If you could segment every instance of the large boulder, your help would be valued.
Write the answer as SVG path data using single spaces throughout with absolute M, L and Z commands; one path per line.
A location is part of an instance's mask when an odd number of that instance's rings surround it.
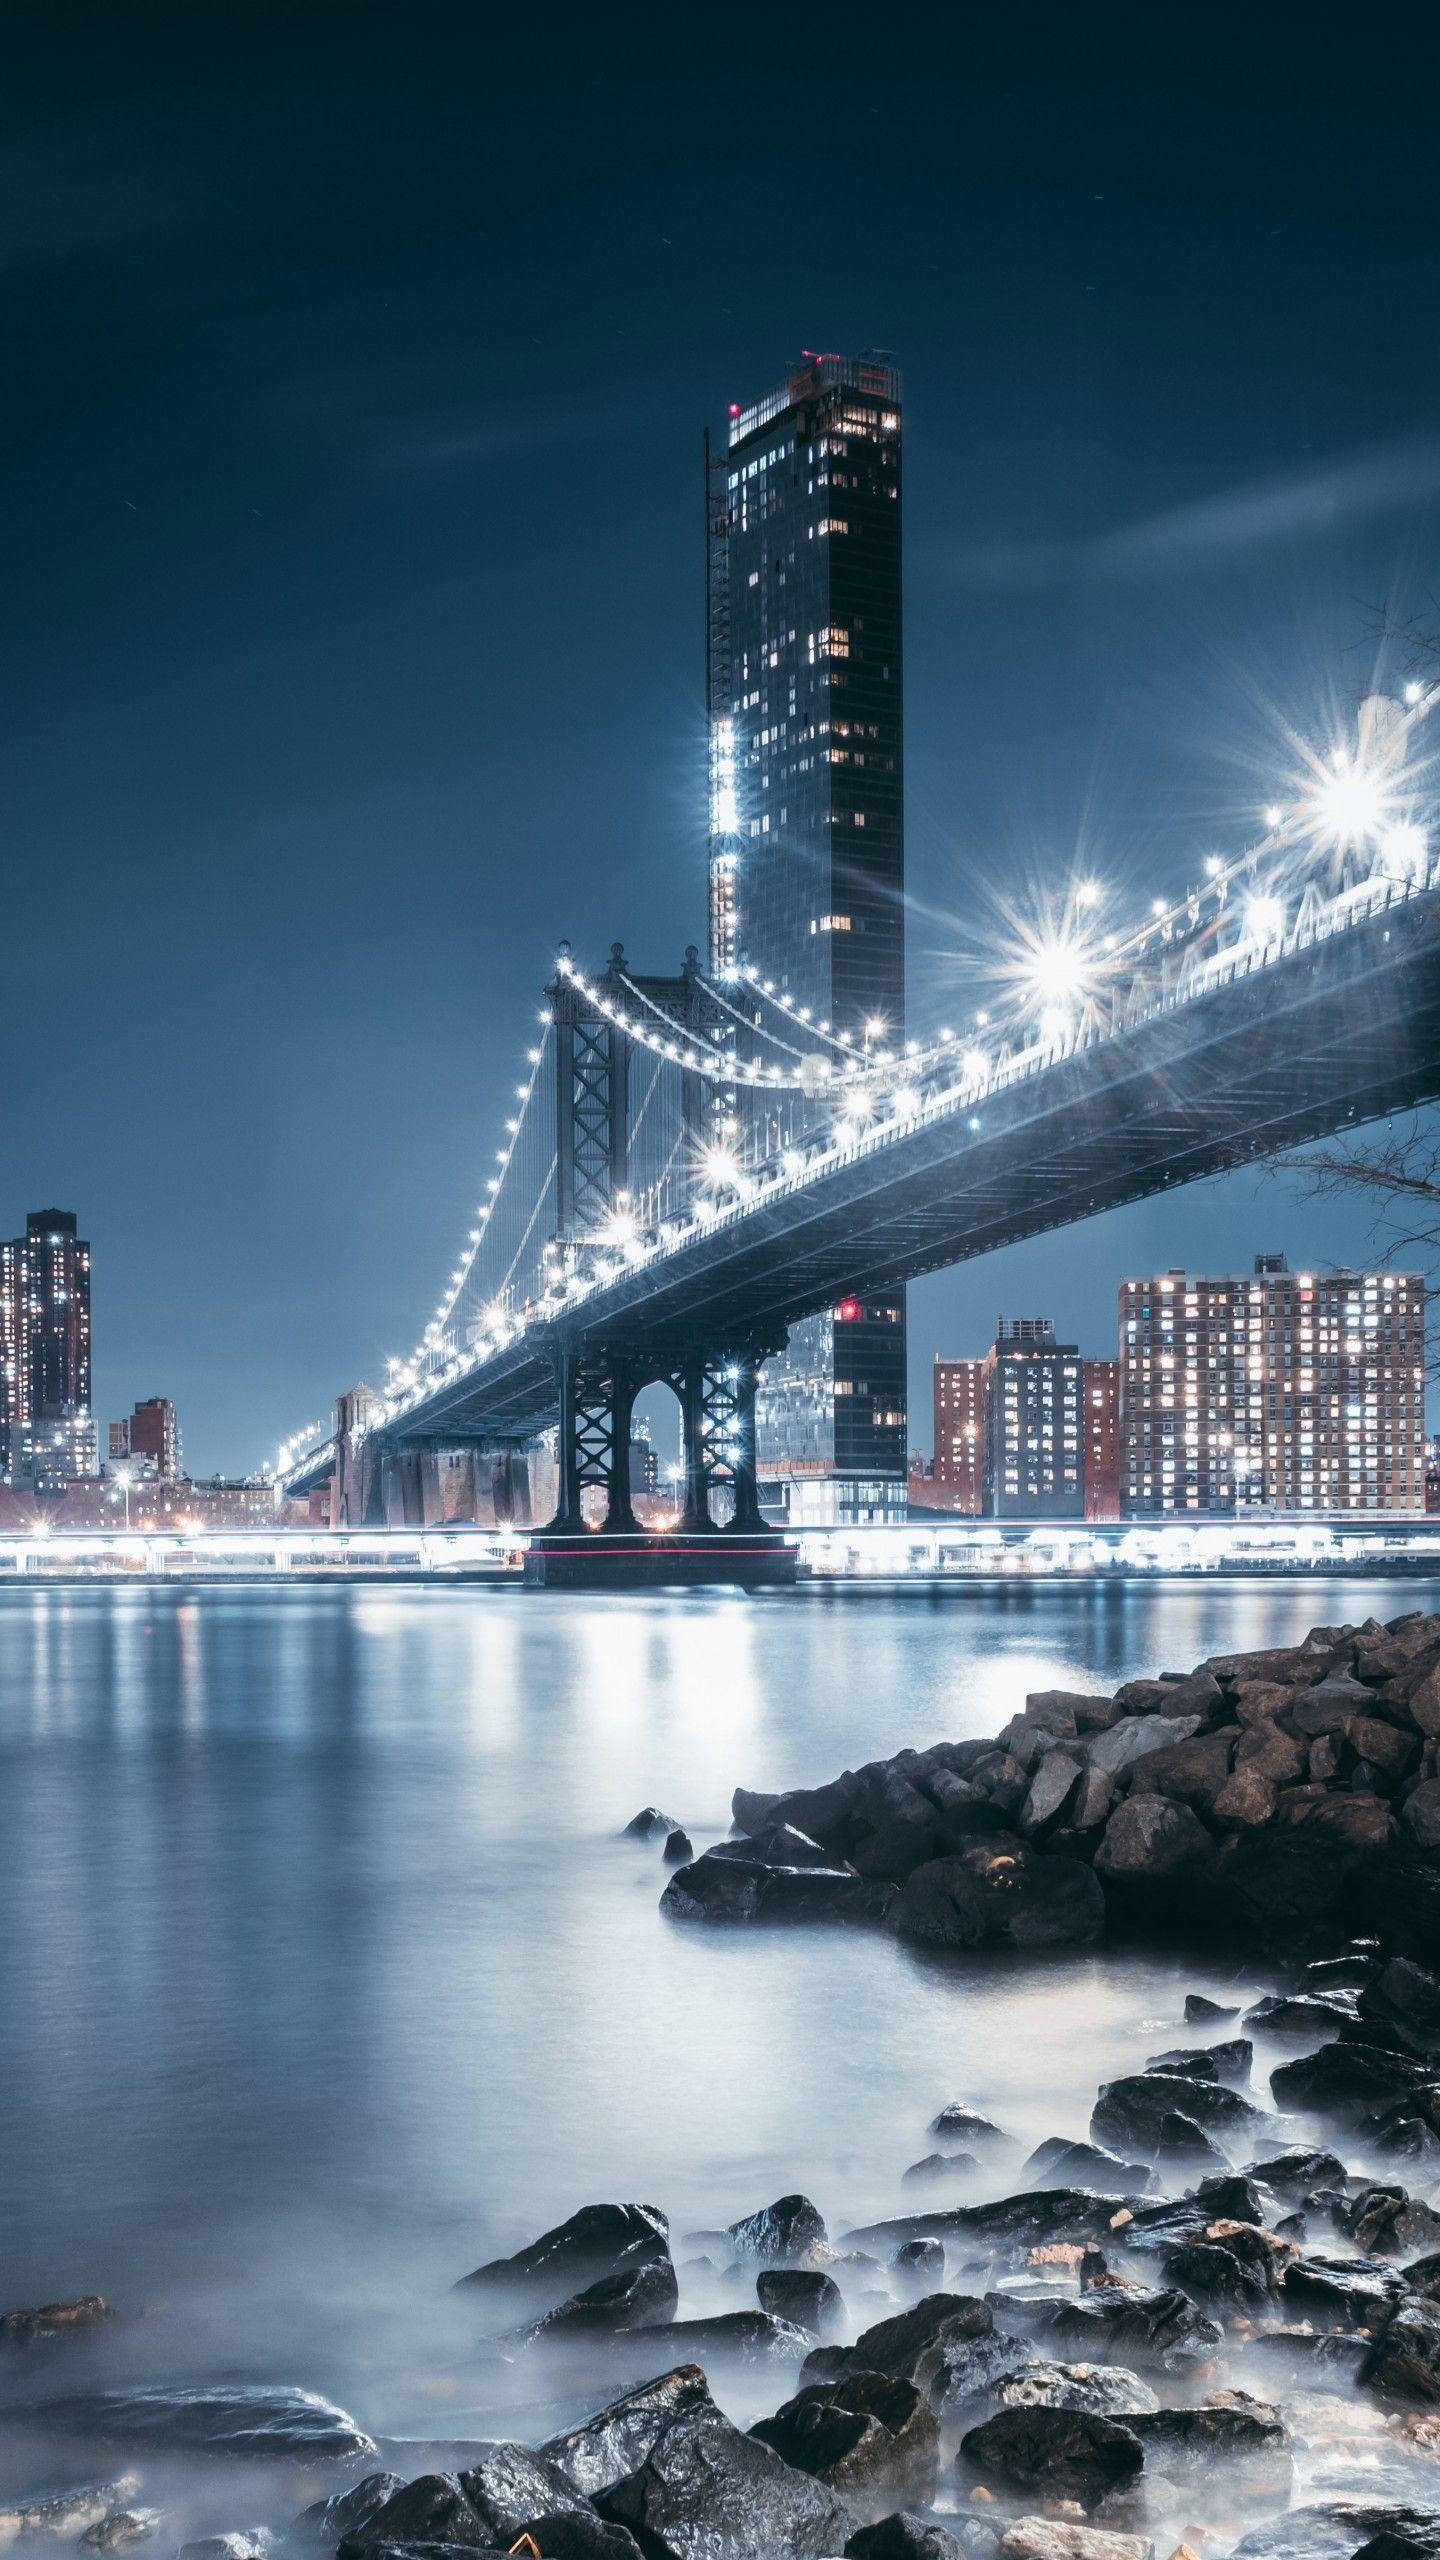
M 825 2220 L 811 2201 L 801 2193 L 791 2193 L 728 2226 L 726 2235 L 737 2257 L 770 2266 L 797 2267 L 807 2265 L 829 2244 Z
M 1151 2186 L 1152 2172 L 1147 2164 L 1128 2161 L 1113 2152 L 1090 2143 L 1051 2138 L 1043 2142 L 1024 2163 L 1020 2174 L 1038 2186 L 1078 2187 L 1109 2196 L 1138 2196 Z
M 1418 2058 L 1381 2046 L 1344 2038 L 1325 2045 L 1314 2052 L 1278 2067 L 1271 2075 L 1272 2093 L 1279 2105 L 1298 2110 L 1354 2116 L 1427 2087 L 1434 2076 L 1432 2067 Z
M 899 2511 L 858 2530 L 845 2545 L 845 2560 L 965 2560 L 975 2545 L 959 2539 L 946 2522 L 926 2515 Z
M 902 1888 L 892 1921 L 901 1938 L 914 1944 L 964 1949 L 1000 1944 L 1022 1949 L 1062 1944 L 1090 1944 L 1104 1932 L 1104 1896 L 1090 1868 L 1078 1859 L 1041 1854 L 1016 1842 L 980 1838 L 968 1842 L 954 1855 L 916 1868 Z
M 539 2450 L 551 2467 L 558 2469 L 581 2496 L 592 2498 L 638 2468 L 663 2430 L 678 2418 L 714 2406 L 704 2372 L 693 2362 L 678 2367 L 619 2396 L 578 2425 L 550 2438 Z
M 1238 2136 L 1263 2121 L 1260 2111 L 1242 2095 L 1224 2085 L 1177 2072 L 1149 2071 L 1122 2077 L 1103 2086 L 1092 2111 L 1090 2130 L 1092 2141 L 1131 2158 L 1154 2158 L 1160 2149 L 1166 2118 L 1180 2114 L 1210 2134 Z
M 1007 2527 L 997 2547 L 996 2560 L 1155 2560 L 1155 2544 L 1149 2536 L 1096 2528 L 1038 2515 L 1021 2517 Z
M 1363 2371 L 1362 2378 L 1385 2398 L 1434 2403 L 1440 2400 L 1440 2305 L 1423 2299 L 1402 2301 L 1388 2320 Z
M 659 1907 L 673 1919 L 718 1922 L 778 1921 L 875 1922 L 885 1919 L 895 1898 L 895 1885 L 861 1876 L 847 1865 L 834 1867 L 774 1863 L 765 1858 L 733 1855 L 725 1843 L 673 1872 Z
M 1177 2371 L 1209 2357 L 1222 2342 L 1222 2330 L 1182 2290 L 1172 2288 L 1094 2289 L 1074 2301 L 1063 2298 L 1031 2310 L 1032 2327 L 1068 2359 Z
M 994 2385 L 994 2397 L 1001 2406 L 1044 2406 L 1068 2408 L 1123 2421 L 1157 2412 L 1160 2403 L 1154 2391 L 1136 2374 L 1120 2366 L 1104 2366 L 1081 2362 L 1059 2362 L 1037 2356 L 1000 2377 Z
M 647 2243 L 643 2252 L 621 2268 L 577 2292 L 545 2314 L 526 2331 L 528 2339 L 571 2337 L 578 2333 L 615 2334 L 629 2330 L 653 2328 L 672 2320 L 678 2305 L 678 2283 L 669 2251 L 652 2250 Z
M 737 2429 L 712 2407 L 680 2414 L 662 2431 L 635 2472 L 602 2493 L 597 2503 L 603 2515 L 634 2530 L 649 2560 L 754 2560 L 759 2553 L 792 2553 L 796 2560 L 816 2560 L 842 2551 L 855 2521 L 842 2502 L 821 2482 L 797 2470 L 765 2444 Z
M 424 2474 L 396 2488 L 386 2500 L 350 2528 L 337 2547 L 347 2560 L 371 2560 L 371 2555 L 415 2545 L 442 2546 L 453 2551 L 494 2549 L 498 2536 L 476 2508 L 454 2474 Z
M 659 2209 L 649 2205 L 601 2203 L 584 2207 L 512 2256 L 487 2262 L 459 2281 L 462 2287 L 472 2286 L 551 2304 L 615 2271 L 631 2253 L 646 2246 L 668 2250 L 668 2220 Z
M 938 2292 L 866 2328 L 852 2346 L 821 2348 L 808 2358 L 801 2374 L 802 2385 L 839 2380 L 851 2375 L 882 2374 L 896 2376 L 928 2392 L 950 2351 L 967 2341 L 993 2335 L 995 2325 L 991 2309 L 981 2297 Z
M 1005 2409 L 962 2436 L 961 2453 L 968 2466 L 1022 2490 L 1040 2487 L 1046 2496 L 1078 2499 L 1087 2509 L 1137 2478 L 1144 2464 L 1143 2446 L 1130 2428 L 1121 2422 L 1066 2408 L 1037 2406 Z
M 892 2374 L 862 2372 L 848 2375 L 833 2383 L 808 2385 L 771 2416 L 755 2425 L 750 2432 L 798 2469 L 824 2480 L 840 2493 L 864 2505 L 895 2498 L 928 2499 L 934 2490 L 939 2454 L 939 2426 L 926 2397 L 914 2385 Z
M 1217 1849 L 1211 1835 L 1189 1806 L 1155 1794 L 1131 1795 L 1112 1813 L 1095 1856 L 1096 1871 L 1116 1883 L 1164 1883 L 1205 1878 L 1213 1871 Z
M 829 2337 L 844 2323 L 845 2302 L 834 2279 L 822 2271 L 783 2267 L 763 2268 L 756 2280 L 756 2297 L 762 2310 L 821 2339 Z

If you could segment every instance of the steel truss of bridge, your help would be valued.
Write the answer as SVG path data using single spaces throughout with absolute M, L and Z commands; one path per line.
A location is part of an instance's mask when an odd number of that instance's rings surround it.
M 683 1533 L 710 1530 L 715 1488 L 729 1487 L 736 1533 L 760 1531 L 755 1468 L 755 1392 L 758 1370 L 802 1317 L 1132 1202 L 1382 1118 L 1440 1097 L 1440 866 L 1350 890 L 1275 942 L 1241 941 L 1112 1022 L 1010 1061 L 981 1085 L 937 1073 L 887 1117 L 759 1165 L 726 1201 L 710 1200 L 556 1299 L 527 1307 L 506 1340 L 451 1362 L 448 1373 L 397 1401 L 365 1433 L 350 1519 L 414 1521 L 420 1453 L 467 1444 L 501 1449 L 557 1429 L 560 1484 L 557 1530 L 578 1531 L 586 1486 L 603 1488 L 610 1532 L 632 1532 L 628 1452 L 634 1399 L 655 1380 L 672 1385 L 684 1417 Z M 616 1029 L 596 1043 L 567 992 L 555 1012 L 568 1053 L 581 1037 L 586 1073 L 560 1079 L 557 1160 L 580 1144 L 595 1210 L 614 1204 L 618 1164 L 605 1125 L 605 1079 L 617 1069 Z M 347 1461 L 336 1441 L 308 1450 L 283 1479 L 298 1494 Z M 675 1013 L 702 1000 L 684 980 L 657 982 Z

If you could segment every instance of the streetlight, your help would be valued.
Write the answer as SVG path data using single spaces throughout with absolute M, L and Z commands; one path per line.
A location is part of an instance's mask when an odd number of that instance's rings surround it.
M 133 1475 L 132 1469 L 127 1466 L 118 1466 L 115 1472 L 115 1481 L 122 1488 L 125 1508 L 125 1527 L 128 1534 L 131 1526 L 130 1498 Z

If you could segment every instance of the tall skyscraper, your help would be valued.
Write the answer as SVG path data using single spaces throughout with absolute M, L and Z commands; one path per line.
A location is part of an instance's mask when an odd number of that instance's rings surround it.
M 28 1215 L 25 1236 L 0 1245 L 0 1455 L 6 1476 L 44 1491 L 58 1489 L 78 1475 L 96 1472 L 96 1429 L 90 1415 L 91 1382 L 90 1247 L 79 1236 L 75 1213 L 49 1208 Z
M 727 450 L 707 457 L 708 675 L 710 731 L 710 949 L 717 974 L 742 964 L 774 983 L 789 1004 L 874 1046 L 897 1041 L 904 1025 L 900 376 L 886 354 L 854 356 L 807 355 L 772 392 L 731 412 Z M 905 1299 L 899 1290 L 879 1300 L 852 1301 L 795 1329 L 788 1352 L 766 1364 L 757 1417 L 760 1467 L 768 1501 L 795 1521 L 903 1517 L 906 1443 Z
M 1198 1277 L 1180 1270 L 1123 1283 L 1120 1291 L 1121 1497 L 1125 1516 L 1236 1511 L 1255 1506 L 1288 1513 L 1423 1512 L 1425 1290 L 1421 1275 L 1376 1272 L 1290 1273 L 1282 1256 L 1258 1256 L 1251 1277 Z

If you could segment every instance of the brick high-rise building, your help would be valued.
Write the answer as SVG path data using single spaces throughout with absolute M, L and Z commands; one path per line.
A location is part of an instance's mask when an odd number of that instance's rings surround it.
M 51 1208 L 28 1215 L 25 1236 L 0 1244 L 0 1474 L 48 1492 L 97 1469 L 95 1429 L 91 1416 L 91 1327 L 90 1246 L 79 1237 L 75 1213 Z
M 899 1039 L 904 1017 L 900 378 L 888 355 L 806 356 L 772 392 L 731 412 L 727 448 L 707 463 L 711 967 L 721 974 L 744 962 L 816 1021 L 876 1047 Z M 756 1423 L 765 1501 L 795 1522 L 903 1517 L 907 1437 L 904 1291 L 897 1290 L 806 1320 L 762 1373 Z
M 944 1359 L 937 1357 L 934 1366 L 934 1500 L 962 1514 L 978 1515 L 984 1510 L 986 1442 L 986 1367 L 982 1358 Z
M 1258 1256 L 1251 1277 L 1197 1277 L 1180 1270 L 1123 1283 L 1120 1292 L 1121 1505 L 1125 1516 L 1236 1511 L 1255 1506 L 1286 1513 L 1423 1512 L 1425 1290 L 1420 1275 L 1376 1272 L 1290 1273 L 1282 1256 Z

